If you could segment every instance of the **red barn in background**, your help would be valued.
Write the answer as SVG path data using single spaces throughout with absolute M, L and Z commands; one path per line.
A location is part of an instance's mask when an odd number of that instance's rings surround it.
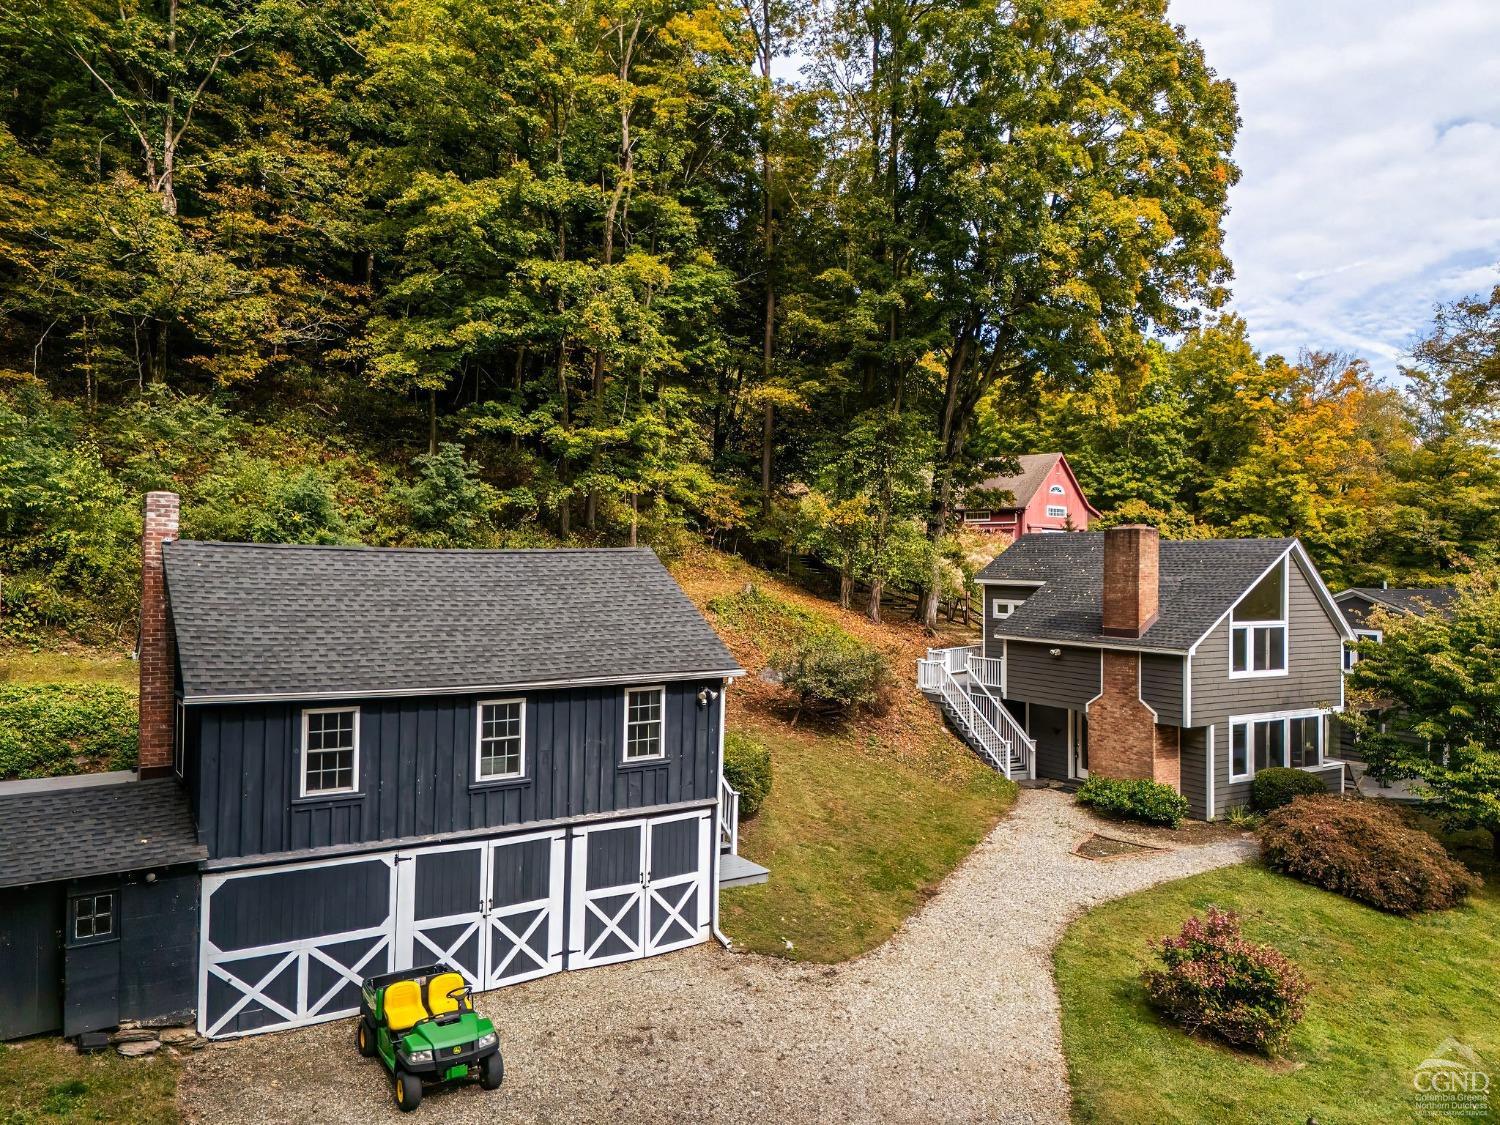
M 960 509 L 955 514 L 968 527 L 1007 534 L 1015 537 L 1034 532 L 1088 531 L 1091 519 L 1100 514 L 1087 500 L 1064 455 L 1060 453 L 1020 455 L 1020 472 L 1013 476 L 993 477 L 978 487 L 986 490 L 1009 491 L 1015 499 L 1005 507 Z

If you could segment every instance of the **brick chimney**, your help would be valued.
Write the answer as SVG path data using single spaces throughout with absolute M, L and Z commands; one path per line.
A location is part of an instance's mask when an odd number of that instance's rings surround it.
M 1139 638 L 1155 621 L 1158 614 L 1159 590 L 1159 535 L 1155 528 L 1144 525 L 1122 525 L 1104 531 L 1104 567 L 1102 609 L 1102 630 L 1104 634 L 1125 638 Z
M 171 775 L 174 763 L 175 694 L 174 642 L 168 611 L 164 574 L 163 545 L 178 538 L 179 518 L 179 498 L 175 493 L 160 491 L 146 494 L 144 505 L 141 611 L 138 651 L 139 675 L 139 748 L 138 773 L 141 778 Z

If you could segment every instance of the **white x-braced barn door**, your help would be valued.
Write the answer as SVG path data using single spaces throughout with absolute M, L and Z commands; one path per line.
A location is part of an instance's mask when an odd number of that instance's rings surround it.
M 576 969 L 635 959 L 706 940 L 709 916 L 710 850 L 711 815 L 706 811 L 579 830 L 574 833 L 569 968 Z
M 563 957 L 563 901 L 566 835 L 562 830 L 505 840 L 491 845 L 487 878 L 486 925 L 486 988 L 496 988 L 560 971 Z
M 488 842 L 436 847 L 396 855 L 398 878 L 396 946 L 398 966 L 407 967 L 443 963 L 455 968 L 475 991 L 486 988 L 485 959 L 486 955 L 485 888 Z

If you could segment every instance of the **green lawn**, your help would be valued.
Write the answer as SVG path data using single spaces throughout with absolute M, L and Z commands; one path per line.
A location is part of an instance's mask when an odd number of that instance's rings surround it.
M 96 650 L 69 652 L 30 651 L 22 649 L 0 648 L 0 682 L 86 682 L 103 683 L 134 688 L 138 683 L 138 665 L 128 654 Z
M 1495 1108 L 1500 1111 L 1500 879 L 1494 878 L 1471 906 L 1415 919 L 1392 917 L 1249 864 L 1197 876 L 1100 906 L 1070 927 L 1055 956 L 1076 1121 L 1087 1122 L 1305 1122 L 1340 1123 L 1414 1120 L 1413 1069 L 1451 1036 L 1493 1064 Z M 1313 984 L 1306 1019 L 1293 1034 L 1285 1059 L 1270 1064 L 1192 1039 L 1161 1023 L 1145 1002 L 1138 976 L 1150 959 L 1147 943 L 1177 929 L 1187 915 L 1213 904 L 1241 912 L 1247 937 L 1275 945 L 1304 969 Z
M 166 1056 L 128 1061 L 108 1052 L 83 1058 L 70 1045 L 57 1039 L 47 1038 L 0 1045 L 0 1125 L 52 1125 L 65 1122 L 116 1123 L 135 1125 L 152 1125 L 179 1121 L 175 1103 L 179 1066 Z
M 725 891 L 721 897 L 722 928 L 738 947 L 807 961 L 836 962 L 854 957 L 885 941 L 931 890 L 972 850 L 1014 800 L 1017 789 L 950 739 L 934 743 L 926 757 L 892 756 L 860 743 L 856 735 L 820 735 L 769 724 L 740 727 L 772 747 L 774 788 L 758 816 L 741 827 L 741 853 L 772 870 L 769 883 Z

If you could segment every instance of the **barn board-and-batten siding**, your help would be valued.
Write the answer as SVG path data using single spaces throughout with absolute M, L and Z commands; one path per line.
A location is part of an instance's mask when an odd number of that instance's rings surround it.
M 212 859 L 261 855 L 515 826 L 717 798 L 718 728 L 723 703 L 700 708 L 696 697 L 702 688 L 720 689 L 718 680 L 666 684 L 666 758 L 642 763 L 623 763 L 624 686 L 605 686 L 564 690 L 348 701 L 359 708 L 359 793 L 307 798 L 298 797 L 302 709 L 330 704 L 289 702 L 203 705 L 192 708 L 200 735 L 194 772 L 200 833 Z M 525 779 L 494 782 L 473 781 L 478 701 L 525 694 Z
M 1082 710 L 1101 691 L 1101 669 L 1100 650 L 1075 646 L 1058 646 L 1013 640 L 1007 643 L 1006 698 L 1054 707 Z M 1054 647 L 1061 651 L 1056 657 L 1049 654 Z
M 1288 557 L 1288 672 L 1285 676 L 1229 677 L 1231 625 L 1228 615 L 1200 641 L 1191 658 L 1191 720 L 1195 726 L 1214 726 L 1215 815 L 1235 806 L 1250 803 L 1251 782 L 1229 782 L 1230 740 L 1228 721 L 1231 717 L 1307 709 L 1340 707 L 1343 701 L 1342 638 L 1294 550 Z M 1330 732 L 1324 731 L 1324 757 L 1336 756 L 1337 748 L 1329 745 Z

